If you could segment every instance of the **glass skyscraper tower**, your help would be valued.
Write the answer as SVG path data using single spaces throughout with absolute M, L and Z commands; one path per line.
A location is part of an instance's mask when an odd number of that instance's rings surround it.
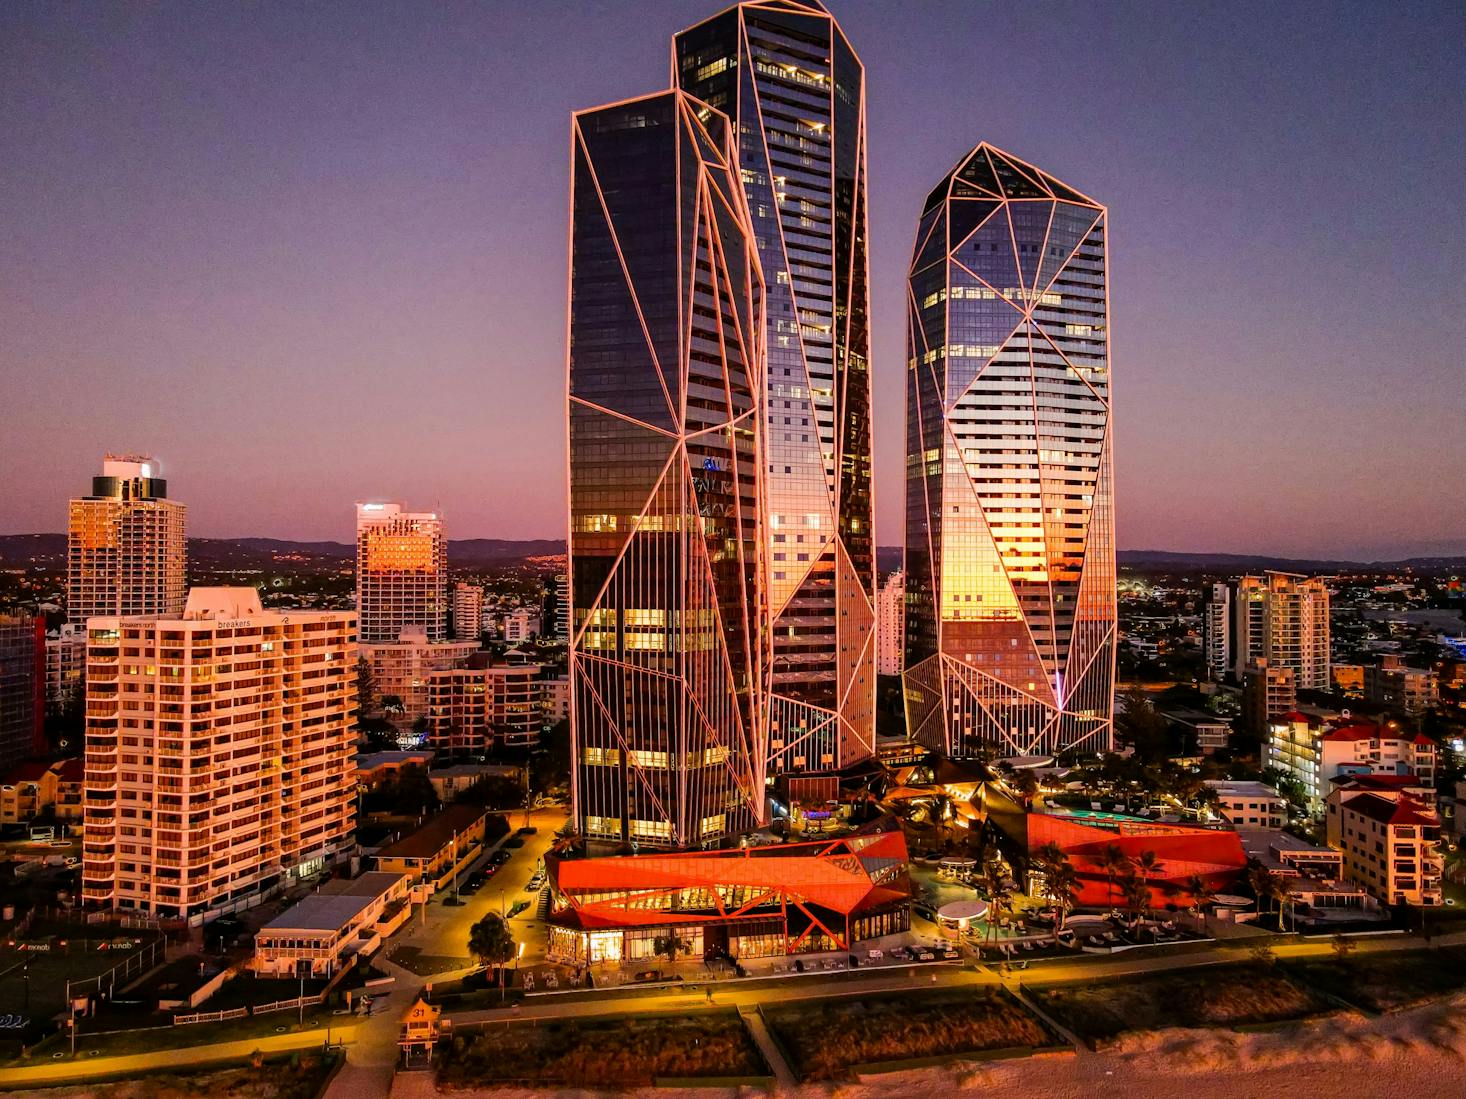
M 777 772 L 831 771 L 867 757 L 873 752 L 875 665 L 875 567 L 872 517 L 864 98 L 864 69 L 835 20 L 817 0 L 765 0 L 738 4 L 674 37 L 672 82 L 730 116 L 736 132 L 737 154 L 768 296 L 764 477 L 765 528 L 773 641 L 773 680 L 768 719 L 770 766 Z
M 764 821 L 768 652 L 759 507 L 759 407 L 764 319 L 763 285 L 727 118 L 682 91 L 674 90 L 578 113 L 573 124 L 568 386 L 573 790 L 578 831 L 591 844 L 675 848 L 716 845 Z
M 919 742 L 958 758 L 987 750 L 1001 756 L 1109 748 L 1112 728 L 1116 611 L 1105 208 L 1049 175 L 983 143 L 966 155 L 928 197 L 918 227 L 908 282 L 906 628 L 905 681 L 908 727 Z

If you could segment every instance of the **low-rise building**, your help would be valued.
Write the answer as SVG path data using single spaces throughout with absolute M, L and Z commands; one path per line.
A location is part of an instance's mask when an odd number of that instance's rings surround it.
M 456 868 L 461 868 L 477 856 L 483 845 L 486 833 L 487 810 L 467 805 L 450 805 L 432 816 L 416 831 L 379 850 L 373 857 L 378 870 L 409 875 L 414 883 L 439 888 L 451 878 Z
M 257 932 L 252 966 L 258 974 L 275 977 L 330 977 L 357 955 L 369 956 L 410 916 L 410 878 L 402 873 L 372 872 L 353 880 L 334 879 L 284 912 Z
M 526 769 L 520 766 L 482 763 L 463 763 L 428 771 L 428 778 L 442 803 L 449 804 L 462 794 L 487 779 L 502 779 L 515 783 L 527 790 Z
M 1276 789 L 1261 782 L 1220 780 L 1212 780 L 1205 784 L 1217 792 L 1219 808 L 1226 820 L 1236 829 L 1248 828 L 1283 829 L 1287 819 L 1286 801 Z
M 1435 670 L 1408 667 L 1398 655 L 1388 654 L 1382 656 L 1378 665 L 1367 666 L 1363 669 L 1364 695 L 1369 702 L 1407 713 L 1420 713 L 1434 705 L 1438 697 L 1438 682 Z
M 1353 789 L 1341 785 L 1327 799 L 1326 821 L 1328 842 L 1342 853 L 1343 876 L 1369 890 L 1385 904 L 1431 906 L 1442 904 L 1441 879 L 1444 861 L 1438 850 L 1440 822 L 1435 810 L 1402 793 Z
M 1408 775 L 1427 787 L 1434 787 L 1437 750 L 1435 744 L 1424 736 L 1403 730 L 1394 721 L 1381 725 L 1341 715 L 1332 727 L 1316 715 L 1293 711 L 1275 719 L 1270 725 L 1268 753 L 1270 763 L 1296 778 L 1306 790 L 1310 813 L 1320 813 L 1332 787 L 1332 780 L 1341 775 Z
M 1361 699 L 1365 698 L 1365 670 L 1363 665 L 1334 663 L 1330 665 L 1333 690 L 1350 698 Z
M 1197 753 L 1203 756 L 1210 755 L 1227 747 L 1231 737 L 1231 724 L 1229 720 L 1201 710 L 1186 708 L 1163 710 L 1160 715 L 1179 730 L 1192 742 Z
M 541 615 L 529 610 L 521 608 L 503 616 L 501 627 L 501 637 L 507 643 L 513 645 L 530 641 L 538 637 L 541 631 Z
M 436 755 L 432 750 L 399 750 L 359 754 L 355 758 L 355 768 L 358 785 L 370 788 L 396 775 L 405 767 L 415 766 L 427 770 Z

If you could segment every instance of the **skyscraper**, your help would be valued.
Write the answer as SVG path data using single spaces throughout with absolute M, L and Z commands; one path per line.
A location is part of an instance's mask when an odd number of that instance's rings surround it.
M 355 617 L 350 611 L 264 611 L 253 588 L 193 588 L 181 615 L 95 616 L 88 624 L 83 887 L 85 903 L 170 917 L 195 916 L 247 899 L 312 874 L 342 850 L 352 835 Z
M 759 519 L 759 365 L 762 361 L 763 287 L 727 118 L 691 96 L 674 90 L 578 113 L 573 122 L 568 383 L 573 791 L 578 829 L 588 841 L 668 848 L 714 844 L 763 820 L 766 750 L 763 705 L 768 667 Z
M 871 473 L 864 67 L 835 20 L 817 0 L 763 0 L 740 3 L 674 37 L 672 82 L 730 116 L 736 132 L 737 155 L 767 293 L 764 487 L 774 668 L 769 720 L 771 766 L 776 772 L 834 770 L 871 755 L 874 742 L 875 636 L 875 575 Z
M 105 455 L 102 476 L 94 477 L 91 495 L 70 500 L 68 523 L 68 619 L 80 625 L 96 615 L 180 614 L 186 597 L 186 506 L 167 498 L 167 482 L 159 476 L 156 462 L 146 455 Z
M 1238 579 L 1232 604 L 1233 620 L 1231 656 L 1236 676 L 1241 680 L 1251 662 L 1261 659 L 1271 668 L 1292 670 L 1297 689 L 1330 691 L 1330 596 L 1324 579 L 1271 571 L 1262 576 L 1245 576 Z
M 905 596 L 904 573 L 898 569 L 888 575 L 878 589 L 877 598 L 877 672 L 883 676 L 892 676 L 901 674 L 904 648 L 904 610 Z
M 356 583 L 359 638 L 362 643 L 396 642 L 404 630 L 422 631 L 430 643 L 446 640 L 449 597 L 443 517 L 435 513 L 409 513 L 397 502 L 357 503 L 357 552 Z
M 482 618 L 484 588 L 477 584 L 460 582 L 455 585 L 453 596 L 453 633 L 455 638 L 462 640 L 469 639 L 477 641 L 483 633 Z
M 46 675 L 44 618 L 20 614 L 16 615 L 0 615 L 0 774 L 32 754 L 43 754 L 46 749 L 43 727 Z
M 984 143 L 966 155 L 928 196 L 917 231 L 908 284 L 906 635 L 905 677 L 909 728 L 920 742 L 958 757 L 986 749 L 1005 756 L 1066 748 L 1107 749 L 1111 741 L 1116 611 L 1105 208 L 1051 176 Z
M 1216 681 L 1222 680 L 1231 668 L 1231 590 L 1228 584 L 1219 582 L 1208 585 L 1203 622 L 1203 647 L 1209 678 Z

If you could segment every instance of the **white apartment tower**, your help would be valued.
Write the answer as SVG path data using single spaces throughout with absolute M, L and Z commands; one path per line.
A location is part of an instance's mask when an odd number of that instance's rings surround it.
M 1231 626 L 1231 589 L 1225 582 L 1208 585 L 1203 622 L 1203 636 L 1204 652 L 1209 678 L 1216 682 L 1222 680 L 1232 665 L 1230 632 Z
M 404 630 L 421 630 L 432 643 L 447 639 L 448 587 L 444 523 L 439 513 L 409 513 L 397 502 L 357 503 L 357 609 L 359 617 L 359 638 L 362 644 L 396 642 Z
M 877 594 L 877 671 L 879 675 L 888 676 L 901 674 L 904 643 L 904 601 L 905 595 L 904 572 L 898 569 L 892 572 L 881 585 Z
M 459 581 L 454 588 L 452 611 L 453 633 L 456 640 L 478 640 L 482 633 L 482 620 L 484 589 L 478 585 Z
M 96 615 L 177 615 L 182 612 L 186 593 L 186 506 L 167 498 L 167 486 L 154 459 L 143 455 L 105 455 L 102 474 L 93 478 L 92 494 L 69 501 L 67 607 L 69 621 L 79 624 Z
M 195 588 L 180 616 L 98 616 L 88 622 L 83 879 L 83 901 L 90 906 L 201 921 L 206 914 L 249 904 L 323 865 L 350 842 L 353 798 L 355 614 L 335 611 L 264 611 L 254 588 Z

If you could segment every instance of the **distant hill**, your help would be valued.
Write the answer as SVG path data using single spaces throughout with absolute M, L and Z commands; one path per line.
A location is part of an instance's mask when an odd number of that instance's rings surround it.
M 1156 571 L 1232 573 L 1270 569 L 1310 573 L 1368 568 L 1428 571 L 1466 570 L 1466 556 L 1416 557 L 1402 560 L 1370 562 L 1304 559 L 1221 553 L 1185 553 L 1161 550 L 1122 550 L 1117 554 L 1119 565 L 1134 569 Z M 334 567 L 354 560 L 354 544 L 325 541 L 299 541 L 265 538 L 190 538 L 190 559 L 200 565 L 224 568 L 278 567 L 292 559 L 301 567 Z M 497 539 L 449 540 L 448 561 L 455 569 L 508 564 L 528 558 L 564 555 L 565 541 L 557 539 L 507 540 Z M 66 536 L 58 533 L 0 535 L 0 566 L 14 568 L 32 565 L 55 569 L 65 564 Z M 878 570 L 883 574 L 901 566 L 903 552 L 901 546 L 877 547 Z
M 292 562 L 301 567 L 337 567 L 354 561 L 354 544 L 323 541 L 299 541 L 265 538 L 240 538 L 236 539 L 190 538 L 188 544 L 190 559 L 196 565 L 218 568 L 255 568 Z M 513 563 L 527 558 L 563 555 L 566 549 L 562 540 L 544 539 L 525 540 L 469 539 L 448 542 L 449 565 L 464 568 Z M 0 535 L 0 565 L 13 568 L 31 565 L 53 569 L 63 567 L 66 554 L 66 536 L 58 533 L 23 535 Z

